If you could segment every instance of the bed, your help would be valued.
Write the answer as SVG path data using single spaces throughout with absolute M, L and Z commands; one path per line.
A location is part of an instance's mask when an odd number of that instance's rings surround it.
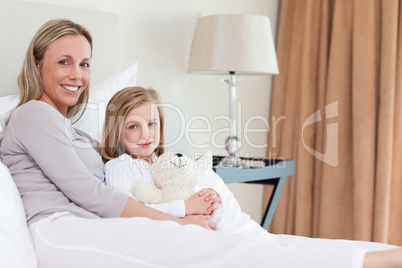
M 18 90 L 16 82 L 28 43 L 36 30 L 45 22 L 50 19 L 63 17 L 68 18 L 87 27 L 91 32 L 95 40 L 94 57 L 92 64 L 91 91 L 88 107 L 84 115 L 75 126 L 91 135 L 94 139 L 99 139 L 100 133 L 103 123 L 103 115 L 107 102 L 116 91 L 125 87 L 136 85 L 138 68 L 136 61 L 125 67 L 119 66 L 117 51 L 119 20 L 117 16 L 113 14 L 99 11 L 69 8 L 53 5 L 4 0 L 0 0 L 0 31 L 7 41 L 0 43 L 0 49 L 8 53 L 0 53 L 0 61 L 8 63 L 0 65 L 0 79 L 1 83 L 0 96 L 0 142 L 8 117 L 19 101 Z M 28 232 L 23 204 L 17 189 L 7 168 L 0 161 L 0 267 L 27 268 L 37 268 L 36 256 Z M 261 232 L 262 228 L 255 228 L 258 224 L 251 220 L 248 215 L 241 213 L 238 204 L 229 192 L 224 206 L 232 206 L 233 213 L 225 218 L 226 223 L 234 228 L 240 225 L 244 226 L 243 232 L 256 232 L 255 235 L 263 237 L 268 236 L 268 232 Z M 369 246 L 365 244 L 365 248 L 377 249 L 385 247 L 374 244 Z M 301 243 L 309 243 L 303 239 Z M 284 236 L 284 241 L 288 238 Z M 323 239 L 322 244 L 326 243 Z

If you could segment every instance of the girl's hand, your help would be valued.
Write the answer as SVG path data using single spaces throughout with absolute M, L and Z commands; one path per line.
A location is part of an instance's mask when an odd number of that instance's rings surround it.
M 217 194 L 215 190 L 211 189 L 203 189 L 197 193 L 201 197 L 205 196 L 204 197 L 204 201 L 211 204 L 210 205 L 207 209 L 208 213 L 209 214 L 213 215 L 212 214 L 216 209 L 218 204 L 221 200 L 219 195 Z
M 210 216 L 206 215 L 190 215 L 183 218 L 178 219 L 178 221 L 181 225 L 192 224 L 198 225 L 208 230 L 216 230 L 216 224 L 208 219 L 210 219 Z
M 205 197 L 203 197 L 203 194 L 205 194 L 205 190 L 201 190 L 200 192 L 194 194 L 188 199 L 184 201 L 185 203 L 185 207 L 186 215 L 207 215 L 211 213 L 210 208 L 212 204 L 212 197 L 210 201 L 205 201 Z M 199 193 L 203 192 L 202 193 L 202 194 Z

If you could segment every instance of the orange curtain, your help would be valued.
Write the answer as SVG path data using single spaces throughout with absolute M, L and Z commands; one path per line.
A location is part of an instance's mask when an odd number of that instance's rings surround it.
M 401 2 L 396 0 L 282 0 L 277 40 L 277 51 L 280 74 L 274 77 L 270 114 L 271 124 L 268 153 L 269 157 L 292 159 L 296 160 L 296 175 L 288 178 L 283 191 L 269 231 L 273 233 L 282 233 L 316 237 L 354 239 L 402 245 L 402 83 L 402 21 Z M 271 189 L 267 185 L 266 194 L 267 200 Z

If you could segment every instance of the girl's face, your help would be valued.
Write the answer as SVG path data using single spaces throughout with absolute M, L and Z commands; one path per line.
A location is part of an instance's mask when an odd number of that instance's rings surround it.
M 124 120 L 121 136 L 122 137 L 121 142 L 123 143 L 126 152 L 139 158 L 147 161 L 151 164 L 152 160 L 152 154 L 157 147 L 160 141 L 160 122 L 159 113 L 157 107 L 154 103 L 146 103 L 131 110 L 127 115 Z
M 51 105 L 66 117 L 68 108 L 76 104 L 81 94 L 86 87 L 90 77 L 91 46 L 85 37 L 81 35 L 66 35 L 57 39 L 48 46 L 43 59 L 38 63 L 38 67 L 42 80 L 44 89 L 41 100 Z

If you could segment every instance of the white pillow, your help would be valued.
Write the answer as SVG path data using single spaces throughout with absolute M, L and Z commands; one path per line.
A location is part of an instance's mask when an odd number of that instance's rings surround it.
M 74 127 L 83 131 L 90 135 L 93 138 L 99 141 L 101 140 L 102 130 L 104 122 L 106 107 L 109 101 L 114 94 L 118 91 L 126 87 L 132 86 L 136 86 L 137 68 L 137 63 L 134 63 L 133 65 L 123 72 L 107 80 L 106 81 L 91 88 L 89 101 L 86 109 L 84 115 L 80 118 L 78 122 L 74 124 Z M 77 117 L 72 119 L 73 123 Z
M 90 95 L 87 108 L 84 114 L 78 122 L 74 124 L 74 127 L 79 129 L 85 132 L 95 139 L 100 140 L 103 125 L 106 106 L 111 97 L 118 91 L 126 87 L 132 86 L 136 86 L 137 68 L 137 63 L 135 63 L 123 72 L 95 86 L 90 88 Z M 11 113 L 19 103 L 19 95 L 8 95 L 10 96 L 0 97 L 0 143 L 2 136 L 2 131 L 4 131 L 6 123 Z M 73 122 L 76 121 L 77 117 L 72 119 Z
M 19 95 L 8 95 L 10 96 L 0 97 L 0 132 L 4 131 L 6 123 L 11 113 L 15 108 L 18 104 L 20 99 L 19 100 Z
M 37 262 L 36 257 L 27 226 L 25 213 L 20 195 L 7 167 L 2 163 L 0 162 L 0 221 L 0 267 L 27 268 L 33 268 L 37 267 Z

